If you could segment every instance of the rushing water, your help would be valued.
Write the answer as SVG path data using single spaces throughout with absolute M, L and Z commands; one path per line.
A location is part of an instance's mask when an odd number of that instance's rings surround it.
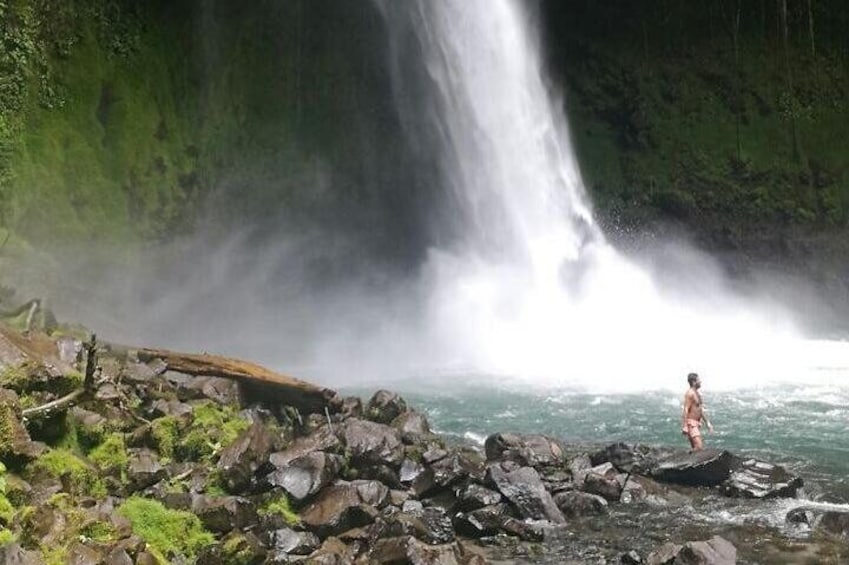
M 685 446 L 678 423 L 686 373 L 694 369 L 703 374 L 708 402 L 717 430 L 706 443 L 783 463 L 808 478 L 808 496 L 827 501 L 847 501 L 849 459 L 849 347 L 844 343 L 804 339 L 781 306 L 734 293 L 709 258 L 680 247 L 651 271 L 611 247 L 595 223 L 569 139 L 567 121 L 546 83 L 533 26 L 522 2 L 511 0 L 412 0 L 408 2 L 378 1 L 390 29 L 397 104 L 412 144 L 430 157 L 451 199 L 440 217 L 450 238 L 433 250 L 421 274 L 429 306 L 423 321 L 421 379 L 392 384 L 429 413 L 437 430 L 478 442 L 489 433 L 501 430 L 547 433 L 569 439 L 598 442 L 619 440 Z

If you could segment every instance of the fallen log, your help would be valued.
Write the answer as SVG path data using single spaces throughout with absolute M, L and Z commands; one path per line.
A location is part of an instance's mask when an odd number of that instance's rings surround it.
M 208 376 L 233 379 L 238 381 L 247 397 L 267 402 L 275 402 L 295 407 L 307 413 L 323 412 L 325 408 L 335 412 L 339 403 L 335 391 L 289 376 L 274 372 L 257 364 L 237 359 L 207 354 L 190 354 L 158 349 L 140 349 L 137 354 L 140 361 L 146 362 L 156 359 L 161 359 L 169 370 L 195 376 Z

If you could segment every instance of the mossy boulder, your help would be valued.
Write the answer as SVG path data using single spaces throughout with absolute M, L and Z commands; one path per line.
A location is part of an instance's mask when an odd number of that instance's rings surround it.
M 139 497 L 130 497 L 116 511 L 131 522 L 133 532 L 147 542 L 148 551 L 157 557 L 164 564 L 180 559 L 193 560 L 202 549 L 214 543 L 214 536 L 205 529 L 197 516 L 189 512 L 168 509 L 159 502 Z

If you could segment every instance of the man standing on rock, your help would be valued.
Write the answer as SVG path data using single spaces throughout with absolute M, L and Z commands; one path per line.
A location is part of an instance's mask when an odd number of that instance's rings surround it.
M 700 430 L 702 419 L 707 426 L 709 431 L 713 432 L 713 427 L 711 423 L 707 418 L 699 390 L 701 383 L 699 376 L 695 373 L 691 373 L 686 377 L 690 387 L 685 394 L 682 418 L 682 432 L 688 439 L 694 451 L 699 451 L 703 449 L 703 442 Z

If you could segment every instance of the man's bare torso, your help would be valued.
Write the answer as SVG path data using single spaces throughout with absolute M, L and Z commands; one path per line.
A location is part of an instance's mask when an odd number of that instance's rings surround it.
M 702 400 L 699 393 L 691 388 L 691 389 L 686 392 L 685 397 L 685 406 L 688 406 L 688 410 L 686 416 L 687 420 L 701 421 L 703 413 Z M 690 403 L 686 403 L 689 399 Z

